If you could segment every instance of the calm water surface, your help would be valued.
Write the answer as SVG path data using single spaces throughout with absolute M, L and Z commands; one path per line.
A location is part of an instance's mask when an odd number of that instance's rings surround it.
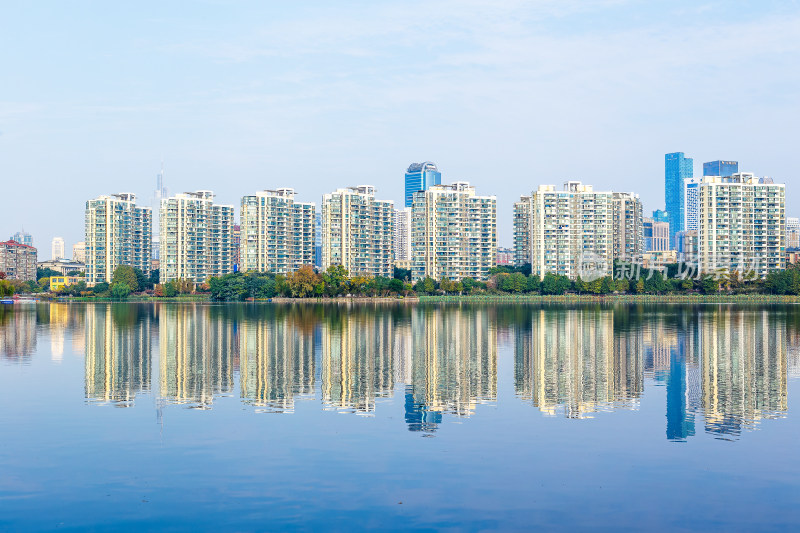
M 3 306 L 0 313 L 0 530 L 153 530 L 408 529 L 527 530 L 537 526 L 565 530 L 798 530 L 800 523 L 800 310 L 797 306 L 482 305 L 52 304 Z

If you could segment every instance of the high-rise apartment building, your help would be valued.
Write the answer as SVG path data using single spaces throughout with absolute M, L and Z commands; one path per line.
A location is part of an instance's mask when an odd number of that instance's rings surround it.
M 33 246 L 32 236 L 23 230 L 24 231 L 19 231 L 10 237 L 10 240 L 14 241 L 18 243 L 23 244 L 27 246 Z
M 410 261 L 412 257 L 411 248 L 411 208 L 406 208 L 395 211 L 394 230 L 394 260 L 400 262 Z
M 575 181 L 566 182 L 563 191 L 557 191 L 554 185 L 542 185 L 528 197 L 523 197 L 516 207 L 516 213 L 530 212 L 528 223 L 518 222 L 515 229 L 515 250 L 525 247 L 518 241 L 526 239 L 529 244 L 532 273 L 542 277 L 547 273 L 564 275 L 574 279 L 578 277 L 583 266 L 589 263 L 594 272 L 604 275 L 612 274 L 614 260 L 641 263 L 644 244 L 643 222 L 641 202 L 637 195 L 630 193 L 598 192 L 591 186 Z M 530 204 L 527 208 L 520 205 L 526 201 Z M 527 236 L 523 230 L 526 225 L 528 229 Z
M 474 188 L 466 182 L 456 182 L 451 185 L 436 185 L 413 194 L 411 231 L 412 237 L 412 279 L 417 280 L 428 276 L 436 280 L 446 279 L 457 280 L 468 278 L 483 280 L 488 278 L 490 269 L 496 265 L 497 242 L 496 227 L 496 196 L 478 196 Z
M 712 176 L 729 177 L 739 172 L 739 165 L 737 161 L 728 161 L 716 160 L 718 161 L 707 162 L 703 163 L 703 176 Z
M 644 239 L 644 250 L 647 252 L 657 252 L 669 250 L 669 226 L 668 222 L 662 222 L 658 221 L 653 218 L 645 218 L 643 223 Z
M 322 270 L 334 265 L 343 265 L 351 275 L 363 275 L 392 277 L 393 271 L 394 204 L 390 201 L 376 200 L 374 186 L 364 185 L 356 187 L 342 188 L 323 196 L 322 205 Z
M 322 213 L 316 211 L 314 219 L 315 234 L 314 251 L 314 266 L 320 269 L 322 266 Z
M 759 178 L 749 173 L 738 173 L 729 177 L 711 176 L 704 177 L 700 185 L 700 221 L 698 234 L 699 264 L 702 273 L 735 272 L 742 274 L 751 270 L 762 277 L 771 271 L 785 268 L 785 184 L 775 184 L 770 178 Z
M 684 222 L 683 231 L 693 231 L 698 229 L 699 219 L 699 190 L 700 178 L 688 178 L 684 180 Z
M 167 198 L 169 194 L 164 182 L 164 171 L 162 162 L 162 167 L 160 171 L 157 175 L 157 181 L 156 188 L 153 193 L 151 207 L 157 213 L 159 212 L 162 200 Z M 156 215 L 153 220 L 152 238 L 151 255 L 152 259 L 158 261 L 160 258 L 160 216 Z
M 81 241 L 74 244 L 72 250 L 72 260 L 78 262 L 82 263 L 86 263 L 86 243 Z
M 4 273 L 6 278 L 15 280 L 26 281 L 36 281 L 37 271 L 37 249 L 29 245 L 23 244 L 14 240 L 10 240 L 5 242 L 0 242 L 0 272 Z
M 305 265 L 313 265 L 314 259 L 315 227 L 315 204 L 294 201 L 295 191 L 291 188 L 278 188 L 280 189 L 259 191 L 254 195 L 244 196 L 241 203 L 242 261 L 240 269 L 246 271 L 272 272 L 278 274 L 285 274 L 293 272 Z
M 234 207 L 229 205 L 220 205 L 213 202 L 214 195 L 212 191 L 202 190 L 194 192 L 181 193 L 162 200 L 160 210 L 160 282 L 164 283 L 173 280 L 180 279 L 202 284 L 210 277 L 218 277 L 234 271 L 233 237 L 234 215 Z
M 800 248 L 800 218 L 794 217 L 786 217 L 786 243 L 787 249 L 795 249 Z
M 684 198 L 685 190 L 685 180 L 693 177 L 693 159 L 685 157 L 683 152 L 665 154 L 665 200 L 666 210 L 669 216 L 670 232 L 670 247 L 675 248 L 675 234 L 685 230 Z
M 514 261 L 515 265 L 520 266 L 530 263 L 531 259 L 530 237 L 531 229 L 530 225 L 531 221 L 530 217 L 531 201 L 531 196 L 522 196 L 519 201 L 514 203 L 513 237 L 514 241 Z
M 88 201 L 85 208 L 85 234 L 86 274 L 87 284 L 91 285 L 101 282 L 111 282 L 114 270 L 121 265 L 125 265 L 140 269 L 147 275 L 150 271 L 152 216 L 151 207 L 140 207 L 136 205 L 136 196 L 132 193 L 120 193 L 113 195 L 104 195 Z
M 51 244 L 51 259 L 56 260 L 65 258 L 65 243 L 63 237 L 54 237 Z
M 432 186 L 441 184 L 441 174 L 434 163 L 428 161 L 421 163 L 412 163 L 408 168 L 405 174 L 405 207 L 409 208 L 412 206 L 414 193 L 418 191 L 423 191 Z

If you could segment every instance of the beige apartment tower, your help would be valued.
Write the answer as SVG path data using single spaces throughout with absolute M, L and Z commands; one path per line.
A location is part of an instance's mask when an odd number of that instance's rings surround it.
M 467 278 L 482 280 L 488 279 L 490 269 L 495 266 L 497 246 L 496 223 L 496 198 L 492 196 L 478 196 L 474 188 L 466 182 L 457 182 L 450 185 L 435 185 L 424 191 L 418 191 L 413 194 L 412 213 L 412 280 L 418 280 L 428 276 L 437 280 L 445 279 L 456 280 Z
M 698 235 L 699 269 L 705 273 L 753 272 L 763 278 L 771 271 L 785 269 L 786 259 L 785 184 L 775 184 L 770 178 L 759 178 L 749 173 L 738 173 L 728 177 L 704 176 L 699 187 L 700 217 Z
M 323 196 L 322 207 L 322 266 L 323 270 L 333 265 L 343 265 L 351 275 L 360 275 L 392 277 L 393 271 L 394 203 L 389 201 L 376 200 L 374 186 L 366 185 L 340 189 Z
M 234 250 L 233 241 L 234 207 L 229 205 L 220 205 L 213 202 L 214 195 L 212 191 L 202 190 L 201 191 L 182 193 L 161 200 L 160 215 L 160 283 L 181 279 L 201 284 L 211 277 L 218 277 L 234 271 Z
M 305 265 L 314 265 L 315 223 L 315 207 L 313 203 L 303 203 L 294 201 L 295 191 L 290 188 L 280 188 L 276 190 L 264 190 L 242 198 L 241 205 L 241 213 L 240 270 L 266 272 L 285 274 L 293 272 Z
M 150 271 L 151 237 L 152 225 L 152 211 L 150 207 L 136 206 L 136 196 L 132 193 L 121 193 L 112 195 L 104 195 L 87 202 L 85 209 L 85 242 L 86 278 L 88 286 L 103 282 L 111 282 L 114 270 L 122 264 L 139 269 L 148 275 Z
M 569 181 L 560 192 L 552 185 L 542 185 L 528 197 L 523 197 L 515 206 L 515 248 L 520 254 L 529 249 L 532 274 L 542 277 L 547 273 L 562 275 L 575 279 L 580 276 L 582 266 L 590 264 L 592 271 L 605 275 L 612 275 L 614 260 L 641 263 L 644 245 L 642 207 L 639 197 L 632 193 L 599 192 L 577 181 Z

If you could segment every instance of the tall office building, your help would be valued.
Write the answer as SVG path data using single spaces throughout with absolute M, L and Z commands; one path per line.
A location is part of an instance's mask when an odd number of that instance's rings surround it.
M 684 222 L 683 231 L 693 231 L 698 229 L 699 217 L 699 190 L 700 178 L 688 178 L 684 180 Z
M 530 263 L 531 259 L 530 238 L 530 222 L 531 196 L 522 196 L 519 201 L 514 203 L 513 237 L 514 241 L 514 261 L 515 265 L 520 266 Z
M 729 177 L 739 172 L 739 165 L 737 161 L 728 161 L 716 160 L 718 161 L 707 162 L 703 163 L 703 176 L 712 176 Z
M 314 266 L 320 270 L 322 266 L 322 212 L 316 212 L 314 219 L 315 234 L 314 249 Z
M 414 193 L 413 199 L 411 228 L 412 242 L 412 279 L 417 280 L 428 276 L 436 280 L 446 279 L 457 280 L 468 278 L 483 280 L 488 278 L 490 269 L 496 265 L 497 238 L 496 231 L 496 196 L 478 196 L 474 188 L 466 182 L 456 182 L 451 185 L 435 185 L 426 190 Z
M 294 198 L 296 192 L 290 188 L 280 188 L 276 190 L 257 191 L 255 195 L 243 196 L 241 203 L 242 258 L 240 270 L 247 271 L 271 272 L 278 274 L 285 274 L 293 272 L 305 265 L 313 265 L 314 259 L 315 227 L 315 204 L 296 202 Z
M 150 207 L 140 207 L 136 205 L 136 196 L 132 193 L 120 193 L 113 195 L 104 195 L 88 201 L 85 208 L 85 244 L 87 284 L 92 285 L 101 282 L 111 282 L 114 270 L 121 265 L 125 265 L 140 269 L 147 275 L 150 271 L 151 236 L 152 226 L 152 212 Z
M 794 217 L 786 217 L 786 229 L 787 249 L 795 249 L 800 248 L 800 218 Z
M 82 241 L 74 244 L 72 250 L 72 260 L 78 262 L 82 263 L 86 263 L 86 243 Z
M 663 222 L 655 220 L 655 218 L 645 218 L 643 223 L 644 239 L 644 250 L 647 252 L 656 252 L 669 250 L 669 226 L 668 222 Z
M 393 271 L 394 202 L 375 199 L 375 187 L 367 185 L 343 188 L 323 196 L 322 211 L 323 242 L 322 247 L 322 270 L 334 265 L 343 265 L 351 275 L 364 275 L 392 277 Z
M 553 185 L 542 185 L 528 197 L 523 197 L 520 203 L 529 202 L 528 208 L 516 205 L 516 212 L 530 212 L 528 223 L 518 222 L 519 231 L 515 231 L 515 249 L 523 248 L 519 241 L 526 238 L 530 249 L 530 261 L 533 273 L 542 277 L 547 273 L 562 275 L 575 279 L 580 275 L 580 267 L 588 260 L 594 271 L 604 275 L 612 274 L 614 260 L 641 263 L 644 244 L 643 220 L 641 202 L 637 195 L 630 193 L 598 192 L 591 186 L 575 181 L 566 182 L 563 191 L 557 191 Z M 527 235 L 523 230 L 527 226 Z
M 395 261 L 410 261 L 412 257 L 411 250 L 411 208 L 405 208 L 400 210 L 395 210 L 394 235 L 394 257 Z
M 25 281 L 36 281 L 37 271 L 37 249 L 31 246 L 12 240 L 4 242 L 0 242 L 0 271 L 4 274 L 7 279 Z
M 421 163 L 412 163 L 408 168 L 405 174 L 405 207 L 410 208 L 413 202 L 413 194 L 418 191 L 423 191 L 432 186 L 441 184 L 441 174 L 434 163 L 428 161 Z
M 729 177 L 710 176 L 704 177 L 700 185 L 700 220 L 698 236 L 700 270 L 708 274 L 723 271 L 743 273 L 751 271 L 762 277 L 771 271 L 785 268 L 785 222 L 785 184 L 775 184 L 770 178 L 759 178 L 749 173 L 739 173 Z
M 693 177 L 693 159 L 685 157 L 683 152 L 665 154 L 665 203 L 670 225 L 670 247 L 675 249 L 675 234 L 685 230 L 684 198 L 685 190 L 685 180 Z
M 14 241 L 18 243 L 23 244 L 27 246 L 33 246 L 32 236 L 23 230 L 24 231 L 19 231 L 10 237 L 10 240 Z
M 65 259 L 65 243 L 63 237 L 54 237 L 51 244 L 51 260 Z
M 164 183 L 164 172 L 163 163 L 161 169 L 157 176 L 157 181 L 156 188 L 153 193 L 152 201 L 151 205 L 153 210 L 158 213 L 161 205 L 161 201 L 169 196 L 168 191 Z M 153 221 L 151 257 L 155 260 L 160 260 L 160 216 L 155 216 Z
M 653 213 L 652 217 L 654 221 L 660 222 L 664 222 L 668 223 L 669 221 L 669 217 L 668 213 L 664 210 L 657 209 L 659 210 L 654 210 Z
M 229 205 L 220 205 L 213 202 L 214 195 L 212 191 L 202 190 L 194 192 L 180 193 L 161 201 L 160 216 L 160 282 L 164 283 L 173 280 L 180 279 L 202 284 L 210 277 L 218 277 L 234 271 L 233 233 L 234 219 L 234 207 Z

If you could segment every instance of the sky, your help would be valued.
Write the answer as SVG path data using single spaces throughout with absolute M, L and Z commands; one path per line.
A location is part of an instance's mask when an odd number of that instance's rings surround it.
M 498 199 L 498 241 L 501 246 L 512 245 L 512 203 L 541 185 L 580 180 L 602 190 L 638 192 L 647 212 L 664 207 L 664 153 L 682 151 L 695 160 L 695 175 L 702 175 L 702 161 L 738 159 L 741 170 L 787 183 L 787 216 L 800 216 L 800 145 L 800 5 L 799 1 L 569 0 L 496 1 L 482 0 L 372 1 L 14 2 L 0 0 L 0 239 L 23 228 L 32 235 L 41 260 L 49 258 L 51 238 L 62 235 L 69 247 L 82 239 L 85 201 L 103 194 L 134 191 L 142 204 L 150 205 L 161 162 L 170 193 L 211 188 L 219 202 L 238 206 L 243 195 L 284 186 L 295 187 L 299 200 L 320 202 L 321 195 L 342 186 L 376 185 L 379 197 L 402 205 L 404 171 L 411 162 L 435 161 L 446 183 L 465 180 Z

